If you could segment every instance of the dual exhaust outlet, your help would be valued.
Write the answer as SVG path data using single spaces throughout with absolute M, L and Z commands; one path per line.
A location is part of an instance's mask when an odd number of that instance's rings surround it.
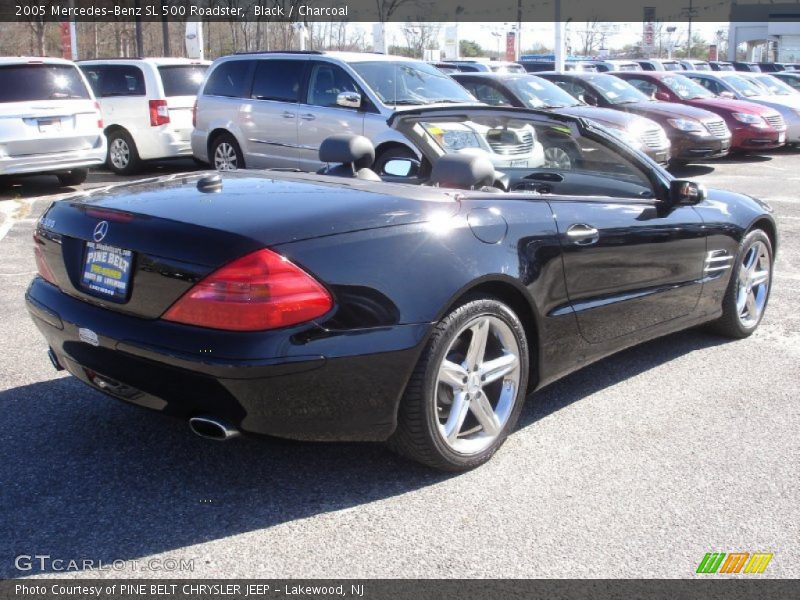
M 212 416 L 203 415 L 205 416 L 196 416 L 189 419 L 189 426 L 193 433 L 203 438 L 218 441 L 226 441 L 239 436 L 240 434 L 239 430 L 230 425 L 224 421 Z

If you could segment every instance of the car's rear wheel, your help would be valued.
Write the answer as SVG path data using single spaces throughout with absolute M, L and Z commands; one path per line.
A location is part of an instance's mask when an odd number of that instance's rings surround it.
M 212 164 L 217 171 L 231 171 L 245 168 L 244 158 L 240 148 L 234 137 L 230 134 L 224 133 L 216 137 L 212 145 L 211 152 Z
M 65 173 L 61 173 L 57 175 L 59 182 L 61 186 L 74 186 L 82 184 L 88 178 L 88 169 L 81 168 L 79 169 L 73 169 Z
M 733 267 L 733 272 L 723 300 L 723 316 L 713 324 L 715 330 L 724 335 L 735 338 L 744 338 L 750 336 L 758 327 L 764 314 L 771 289 L 773 262 L 773 251 L 769 236 L 762 229 L 754 229 L 746 235 L 740 246 L 739 252 Z
M 434 468 L 449 471 L 463 471 L 476 467 L 490 459 L 514 428 L 523 404 L 527 387 L 529 363 L 528 346 L 524 328 L 518 317 L 508 306 L 493 298 L 479 298 L 461 305 L 438 323 L 410 380 L 399 408 L 397 428 L 388 445 L 400 454 Z
M 108 151 L 106 164 L 109 169 L 115 173 L 121 175 L 127 175 L 135 173 L 140 167 L 141 163 L 135 143 L 129 134 L 125 131 L 121 130 L 111 132 L 108 136 Z

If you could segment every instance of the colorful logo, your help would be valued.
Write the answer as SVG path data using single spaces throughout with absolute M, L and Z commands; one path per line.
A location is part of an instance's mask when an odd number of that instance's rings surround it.
M 740 573 L 751 574 L 760 574 L 764 572 L 767 566 L 773 557 L 773 553 L 706 553 L 704 557 L 697 568 L 696 573 L 711 574 L 736 574 Z

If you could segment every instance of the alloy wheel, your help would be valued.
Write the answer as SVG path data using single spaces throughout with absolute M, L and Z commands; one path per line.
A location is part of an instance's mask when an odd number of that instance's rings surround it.
M 489 447 L 501 434 L 513 411 L 520 382 L 520 368 L 519 345 L 510 327 L 498 317 L 482 315 L 466 324 L 453 339 L 440 365 L 434 400 L 439 433 L 443 441 L 455 452 L 465 455 L 477 454 Z
M 544 165 L 545 168 L 561 169 L 570 169 L 572 165 L 571 159 L 568 153 L 562 148 L 555 146 L 545 148 L 544 153 L 545 162 Z
M 115 138 L 112 142 L 109 148 L 109 155 L 111 163 L 116 169 L 123 170 L 127 167 L 130 161 L 130 149 L 126 141 L 122 138 Z
M 737 314 L 742 325 L 747 328 L 753 327 L 759 322 L 765 306 L 768 295 L 771 276 L 771 265 L 769 251 L 763 242 L 757 240 L 748 250 L 742 260 L 739 268 L 738 287 L 736 299 Z
M 238 159 L 236 149 L 228 142 L 222 142 L 216 146 L 214 154 L 214 165 L 216 170 L 223 171 L 230 171 L 238 169 Z

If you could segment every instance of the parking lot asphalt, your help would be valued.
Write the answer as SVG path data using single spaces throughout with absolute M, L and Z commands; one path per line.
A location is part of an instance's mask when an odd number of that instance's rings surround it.
M 787 149 L 764 156 L 742 156 L 682 169 L 678 175 L 765 199 L 775 207 L 781 235 L 771 301 L 760 329 L 750 339 L 734 342 L 694 329 L 636 347 L 578 372 L 528 398 L 518 430 L 489 464 L 462 476 L 441 475 L 397 458 L 378 444 L 309 444 L 267 439 L 238 439 L 221 445 L 192 435 L 185 423 L 116 402 L 53 370 L 46 356 L 46 346 L 27 315 L 22 298 L 35 269 L 30 240 L 35 221 L 51 200 L 63 194 L 52 179 L 37 177 L 0 194 L 0 577 L 34 576 L 38 570 L 14 567 L 19 555 L 49 555 L 43 576 L 220 577 L 524 577 L 692 577 L 705 552 L 770 552 L 775 554 L 763 577 L 800 577 L 800 313 L 800 150 Z M 117 566 L 90 573 L 54 569 L 55 559 L 101 562 Z M 102 171 L 91 175 L 87 188 L 119 180 Z M 184 561 L 185 572 L 171 572 L 169 559 Z M 157 169 L 171 171 L 194 166 L 169 163 Z

